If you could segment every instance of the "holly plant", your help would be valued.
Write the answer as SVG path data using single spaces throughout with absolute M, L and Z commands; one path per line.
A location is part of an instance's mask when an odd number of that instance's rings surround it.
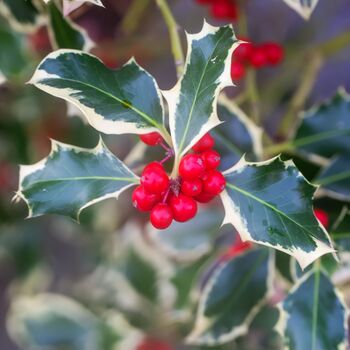
M 89 125 L 100 133 L 100 140 L 94 148 L 83 148 L 52 140 L 50 154 L 35 164 L 20 166 L 19 185 L 15 198 L 24 200 L 29 210 L 28 219 L 50 213 L 67 216 L 78 222 L 84 209 L 108 198 L 118 198 L 124 191 L 123 200 L 133 204 L 135 221 L 124 229 L 128 232 L 146 230 L 148 239 L 153 241 L 151 253 L 140 253 L 141 235 L 121 254 L 120 271 L 116 273 L 121 284 L 127 281 L 147 303 L 161 304 L 161 291 L 155 286 L 170 284 L 177 294 L 173 306 L 179 316 L 171 321 L 181 323 L 180 311 L 191 305 L 195 317 L 185 327 L 186 333 L 181 341 L 191 349 L 222 348 L 250 332 L 256 325 L 258 315 L 267 308 L 278 314 L 273 330 L 286 347 L 292 349 L 345 349 L 347 334 L 347 311 L 343 299 L 331 278 L 331 269 L 339 262 L 338 245 L 334 245 L 331 236 L 346 232 L 349 215 L 346 207 L 337 218 L 330 217 L 323 209 L 314 207 L 315 198 L 327 197 L 345 202 L 349 202 L 350 98 L 342 88 L 333 98 L 305 112 L 292 136 L 277 144 L 264 132 L 256 117 L 260 113 L 254 107 L 248 112 L 222 91 L 256 69 L 281 63 L 284 55 L 282 46 L 275 43 L 251 44 L 247 38 L 237 37 L 232 25 L 213 26 L 205 22 L 199 33 L 187 34 L 187 55 L 183 62 L 182 45 L 176 29 L 170 25 L 174 20 L 165 2 L 157 1 L 171 29 L 171 43 L 177 66 L 178 80 L 172 89 L 165 91 L 160 89 L 155 78 L 133 58 L 118 69 L 110 69 L 100 59 L 86 51 L 86 38 L 64 15 L 69 4 L 65 1 L 65 10 L 52 1 L 41 15 L 51 18 L 50 32 L 63 33 L 55 29 L 55 24 L 66 30 L 70 35 L 55 36 L 56 50 L 48 54 L 37 67 L 28 83 L 78 108 Z M 43 295 L 34 300 L 43 321 L 47 316 L 59 324 L 68 309 L 75 310 L 74 325 L 85 335 L 76 344 L 79 349 L 103 349 L 96 339 L 97 320 L 91 313 L 63 297 Z M 144 151 L 138 158 L 141 167 L 109 150 L 103 140 L 106 135 L 137 134 Z M 212 242 L 221 235 L 222 228 L 237 233 L 233 246 L 213 264 L 212 243 L 203 246 L 204 236 Z M 159 275 L 153 267 L 158 245 L 166 246 L 173 265 L 169 276 Z M 305 17 L 309 17 L 317 1 L 285 1 Z M 142 319 L 132 318 L 134 311 L 126 301 L 117 303 L 133 327 L 141 328 Z M 288 290 L 273 303 L 275 279 L 281 274 L 287 282 Z M 322 169 L 316 177 L 303 176 L 303 161 L 315 162 Z M 142 162 L 145 153 L 156 149 L 164 152 L 164 158 L 153 155 L 151 162 Z M 195 282 L 204 263 L 212 268 L 202 275 L 200 288 L 195 288 Z M 17 316 L 29 308 L 23 299 L 15 305 Z M 106 285 L 99 279 L 101 270 L 92 276 L 106 291 L 117 286 Z M 164 349 L 148 338 L 149 345 L 136 349 Z M 149 222 L 142 228 L 135 222 L 145 214 Z M 286 261 L 290 275 L 286 277 L 281 261 Z M 22 321 L 13 316 L 10 324 Z M 216 6 L 213 13 L 223 14 Z M 218 212 L 215 219 L 211 219 L 212 212 Z M 180 260 L 191 264 L 179 264 Z

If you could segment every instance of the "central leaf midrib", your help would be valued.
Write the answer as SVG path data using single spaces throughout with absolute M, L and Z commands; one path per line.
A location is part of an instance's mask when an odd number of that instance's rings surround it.
M 188 131 L 190 123 L 192 118 L 194 107 L 196 103 L 200 89 L 201 86 L 205 75 L 206 74 L 208 65 L 213 55 L 219 44 L 225 35 L 227 33 L 224 31 L 222 36 L 220 37 L 215 46 L 211 54 L 209 59 L 207 61 L 203 70 L 203 72 L 199 81 L 191 107 L 190 111 L 186 124 L 185 130 L 182 138 L 180 142 L 178 153 L 181 154 L 184 143 L 187 136 Z
M 302 232 L 305 231 L 310 234 L 310 235 L 316 239 L 319 237 L 315 237 L 313 233 L 293 219 L 272 205 L 248 192 L 233 185 L 227 182 L 227 186 L 232 189 L 237 191 L 245 195 L 266 206 L 280 215 L 284 217 L 296 225 L 301 228 Z
M 320 141 L 329 138 L 350 133 L 350 129 L 345 129 L 343 130 L 335 130 L 323 132 L 321 132 L 315 135 L 309 136 L 300 137 L 293 142 L 291 144 L 297 147 L 304 146 L 305 146 L 314 142 Z
M 347 172 L 340 173 L 335 175 L 327 176 L 323 178 L 316 180 L 316 183 L 320 185 L 326 185 L 334 183 L 332 182 L 336 182 L 349 178 L 350 176 L 350 171 L 345 171 Z
M 47 78 L 42 81 L 43 82 L 38 82 L 39 84 L 44 82 L 46 80 L 55 79 L 59 80 L 60 81 L 73 82 L 93 89 L 115 100 L 124 106 L 125 102 L 112 94 L 99 88 L 88 83 L 72 79 L 66 78 L 58 78 L 60 79 L 54 78 Z M 156 127 L 156 128 L 161 129 L 159 124 L 149 116 L 143 112 L 133 106 L 128 104 L 128 108 L 129 108 L 149 122 L 151 124 Z
M 317 344 L 316 338 L 317 336 L 317 331 L 318 311 L 319 297 L 320 277 L 320 271 L 318 267 L 316 267 L 314 281 L 313 299 L 312 318 L 312 333 L 311 346 L 311 350 L 317 350 L 316 346 Z

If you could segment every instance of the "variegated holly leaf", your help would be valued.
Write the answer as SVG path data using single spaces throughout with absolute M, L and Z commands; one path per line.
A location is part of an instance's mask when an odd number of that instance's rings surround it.
M 33 165 L 20 167 L 20 183 L 17 195 L 27 203 L 29 210 L 29 218 L 45 214 L 59 214 L 69 216 L 77 220 L 82 210 L 91 205 L 106 198 L 117 197 L 120 193 L 138 182 L 137 176 L 133 173 L 117 158 L 108 150 L 101 140 L 94 149 L 84 149 L 60 143 L 53 141 L 51 152 L 48 157 Z
M 80 27 L 71 21 L 68 17 L 64 17 L 60 10 L 52 0 L 48 5 L 48 9 L 50 25 L 48 27 L 53 46 L 54 48 L 59 49 L 75 49 L 79 50 L 88 51 L 92 48 L 93 44 L 86 32 L 82 27 Z
M 220 123 L 216 109 L 216 104 L 219 92 L 226 86 L 232 85 L 230 74 L 231 56 L 234 47 L 238 42 L 235 36 L 232 26 L 213 27 L 205 22 L 201 32 L 193 35 L 187 35 L 188 41 L 188 50 L 184 74 L 173 89 L 164 93 L 169 106 L 169 119 L 174 148 L 178 158 L 185 153 L 208 131 Z
M 300 151 L 325 158 L 329 158 L 339 154 L 350 154 L 350 97 L 345 91 L 341 90 L 329 101 L 311 109 L 305 113 L 300 126 L 297 131 L 293 144 Z
M 262 157 L 262 129 L 254 124 L 243 111 L 232 101 L 222 95 L 219 100 L 218 107 L 218 117 L 224 122 L 210 132 L 216 141 L 216 148 L 219 152 L 221 156 L 221 168 L 226 169 L 230 167 L 241 159 L 243 155 L 246 155 L 247 159 L 253 162 Z
M 281 317 L 275 329 L 284 337 L 286 344 L 286 348 L 293 350 L 302 350 L 306 349 L 315 350 L 322 350 L 345 349 L 347 341 L 347 313 L 346 308 L 338 292 L 324 272 L 317 269 L 312 269 L 300 279 L 284 301 L 281 306 Z
M 25 33 L 32 32 L 36 31 L 38 27 L 44 23 L 44 18 L 40 14 L 34 4 L 34 0 L 0 0 L 0 13 L 9 23 L 14 30 Z
M 336 246 L 339 250 L 346 251 L 350 251 L 350 210 L 348 207 L 344 207 L 341 211 L 341 212 L 331 230 L 331 234 Z
M 255 316 L 262 306 L 271 288 L 272 276 L 272 260 L 267 249 L 262 248 L 253 250 L 238 256 L 227 262 L 223 263 L 215 270 L 205 286 L 200 298 L 198 311 L 195 322 L 194 328 L 191 333 L 187 338 L 187 343 L 197 345 L 215 345 L 227 342 L 247 333 L 250 324 Z
M 227 184 L 226 189 L 221 196 L 224 204 L 226 216 L 224 222 L 233 224 L 244 240 L 251 241 L 283 251 L 295 257 L 303 269 L 320 256 L 334 251 L 327 232 L 319 223 L 313 214 L 312 199 L 316 188 L 310 184 L 306 180 L 291 161 L 283 162 L 278 157 L 268 161 L 259 163 L 248 163 L 243 159 L 232 168 L 225 172 Z
M 100 325 L 98 319 L 89 311 L 75 301 L 61 295 L 55 294 L 39 294 L 35 296 L 22 297 L 14 301 L 10 310 L 7 323 L 10 336 L 14 342 L 24 349 L 49 349 L 67 348 L 77 350 L 92 350 L 100 348 L 102 344 L 101 342 Z
M 94 4 L 98 6 L 104 6 L 101 0 L 63 0 L 63 12 L 65 16 L 67 16 L 73 11 L 80 7 L 85 3 L 89 3 Z M 44 0 L 45 3 L 48 3 L 52 0 Z
M 30 82 L 40 89 L 55 96 L 62 98 L 78 107 L 85 115 L 89 123 L 97 130 L 107 134 L 135 133 L 140 134 L 155 131 L 161 132 L 165 138 L 169 139 L 163 123 L 163 107 L 161 95 L 153 77 L 144 70 L 132 59 L 119 70 L 112 70 L 108 68 L 96 57 L 76 50 L 58 50 L 48 55 L 39 65 Z
M 335 158 L 331 162 L 327 167 L 322 170 L 315 180 L 315 182 L 321 186 L 319 190 L 319 194 L 324 194 L 337 199 L 345 201 L 350 201 L 350 153 Z
M 318 0 L 282 0 L 299 14 L 306 20 L 308 20 L 311 16 L 315 8 L 318 3 Z

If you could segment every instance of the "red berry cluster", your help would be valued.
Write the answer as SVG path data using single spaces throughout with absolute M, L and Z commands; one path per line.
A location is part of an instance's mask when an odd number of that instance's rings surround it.
M 229 20 L 236 21 L 238 17 L 238 7 L 235 0 L 198 0 L 196 1 L 200 4 L 208 5 L 210 6 L 210 10 L 212 17 L 213 17 L 220 20 Z
M 134 191 L 132 195 L 132 200 L 133 204 L 138 210 L 146 212 L 150 210 L 150 220 L 154 227 L 158 229 L 164 229 L 170 226 L 173 220 L 180 222 L 185 222 L 193 218 L 197 213 L 197 202 L 202 203 L 206 203 L 210 201 L 224 190 L 226 183 L 225 179 L 221 172 L 217 170 L 220 163 L 220 154 L 213 149 L 215 142 L 210 134 L 206 134 L 192 147 L 193 152 L 186 155 L 181 159 L 178 170 L 179 176 L 175 179 L 170 179 L 161 162 L 152 162 L 143 169 L 141 176 L 140 184 Z M 162 144 L 167 150 L 167 156 L 165 160 L 169 159 L 173 155 L 173 151 L 165 146 L 161 136 L 157 133 L 151 133 L 140 136 L 142 141 L 151 146 Z
M 274 42 L 268 42 L 261 44 L 257 45 L 252 43 L 245 39 L 242 40 L 246 41 L 237 47 L 233 53 L 232 57 L 231 70 L 231 76 L 232 80 L 236 81 L 242 79 L 245 74 L 245 67 L 250 66 L 256 69 L 260 69 L 269 65 L 271 66 L 275 66 L 281 63 L 284 57 L 284 50 L 282 46 L 278 43 Z

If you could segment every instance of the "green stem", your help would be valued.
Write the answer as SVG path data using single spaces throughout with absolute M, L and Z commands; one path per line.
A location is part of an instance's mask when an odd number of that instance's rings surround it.
M 246 76 L 246 84 L 247 94 L 249 98 L 250 102 L 251 115 L 252 119 L 256 124 L 260 124 L 259 100 L 258 87 L 257 89 L 256 78 L 256 73 L 253 69 L 249 69 Z
M 168 29 L 171 43 L 171 47 L 173 56 L 175 61 L 178 78 L 182 75 L 184 67 L 184 56 L 178 31 L 178 26 L 174 17 L 168 5 L 166 0 L 156 0 L 158 6 L 161 12 Z
M 133 0 L 133 1 L 129 7 L 127 12 L 122 21 L 121 26 L 123 32 L 129 35 L 133 33 L 137 28 L 141 21 L 142 16 L 150 3 L 150 0 Z

